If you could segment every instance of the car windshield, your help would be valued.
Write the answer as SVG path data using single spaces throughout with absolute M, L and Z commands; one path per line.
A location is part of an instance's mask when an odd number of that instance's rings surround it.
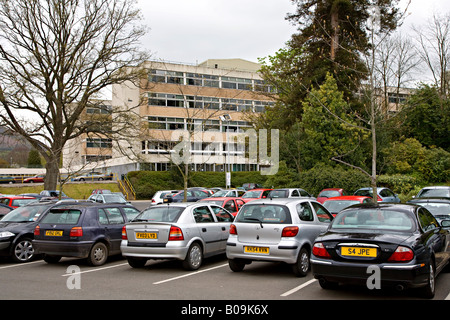
M 270 192 L 269 197 L 272 198 L 284 198 L 288 197 L 289 192 L 287 191 L 289 190 L 274 190 Z
M 335 213 L 340 211 L 352 205 L 360 203 L 359 201 L 353 200 L 336 200 L 332 201 L 325 201 L 323 205 L 327 209 L 331 212 L 333 212 Z
M 450 197 L 450 189 L 443 189 L 445 188 L 439 189 L 439 188 L 437 189 L 424 189 L 419 193 L 417 197 Z
M 80 210 L 68 209 L 62 209 L 60 210 L 52 210 L 43 218 L 42 223 L 55 224 L 62 224 L 73 225 L 77 224 L 80 216 L 81 216 L 81 212 Z
M 259 223 L 284 224 L 288 224 L 292 223 L 290 214 L 289 210 L 286 206 L 282 205 L 264 204 L 251 204 L 242 207 L 238 215 L 235 220 L 236 222 Z
M 16 209 L 13 210 L 3 217 L 2 222 L 23 222 L 36 221 L 41 214 L 47 209 L 48 209 L 48 206 L 47 206 L 41 205 L 43 206 L 30 206 L 20 207 Z
M 361 189 L 361 190 L 356 191 L 354 195 L 359 196 L 364 196 L 373 197 L 373 189 Z
M 227 193 L 231 193 L 230 190 L 221 190 L 219 191 L 218 191 L 211 196 L 212 197 L 225 197 L 229 194 Z
M 206 200 L 201 202 L 205 202 L 213 204 L 220 206 L 222 206 L 224 201 L 222 200 Z
M 179 207 L 167 206 L 157 206 L 148 208 L 136 217 L 133 221 L 145 221 L 166 222 L 176 222 L 183 211 L 184 211 L 185 207 Z
M 416 203 L 416 204 L 426 208 L 427 209 L 435 216 L 448 215 L 450 215 L 450 203 Z
M 105 199 L 105 202 L 110 203 L 114 202 L 115 203 L 126 203 L 127 201 L 122 197 L 118 195 L 110 194 L 103 194 L 103 198 Z
M 406 212 L 390 210 L 370 209 L 357 209 L 353 210 L 347 210 L 339 213 L 333 221 L 330 229 L 342 229 L 346 228 L 357 229 L 379 229 L 399 231 L 412 231 L 415 226 L 415 224 L 410 216 Z
M 35 202 L 39 200 L 32 198 L 34 199 L 13 199 L 12 204 L 12 206 L 17 207 L 25 206 L 26 205 L 32 202 Z
M 262 191 L 248 191 L 241 197 L 244 198 L 260 198 Z
M 326 197 L 330 198 L 331 197 L 335 197 L 340 196 L 340 195 L 339 191 L 331 190 L 324 190 L 326 191 L 322 191 L 318 196 L 319 197 Z

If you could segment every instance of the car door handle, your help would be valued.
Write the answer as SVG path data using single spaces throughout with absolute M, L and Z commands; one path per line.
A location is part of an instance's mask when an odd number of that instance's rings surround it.
M 206 228 L 202 228 L 202 232 L 207 232 L 207 229 Z
M 226 231 L 226 228 L 224 227 L 221 228 L 223 229 L 221 230 Z

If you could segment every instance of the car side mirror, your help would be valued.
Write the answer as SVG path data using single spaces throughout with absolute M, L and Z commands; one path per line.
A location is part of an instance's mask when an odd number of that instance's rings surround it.
M 450 220 L 442 220 L 441 222 L 441 226 L 445 228 L 450 228 Z

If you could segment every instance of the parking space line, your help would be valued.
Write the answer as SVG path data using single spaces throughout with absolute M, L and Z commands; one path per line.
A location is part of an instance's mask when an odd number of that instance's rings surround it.
M 446 300 L 450 300 L 450 292 L 445 299 Z
M 25 266 L 38 263 L 42 263 L 42 261 L 36 261 L 32 262 L 22 263 L 10 265 L 6 266 L 0 267 L 0 269 L 5 269 L 14 267 Z
M 104 270 L 121 266 L 128 265 L 128 263 L 123 263 L 121 264 L 110 266 L 99 268 L 92 269 L 75 273 L 67 273 L 62 275 L 63 277 L 77 275 L 75 274 L 80 274 L 93 272 L 100 271 Z
M 180 279 L 186 277 L 195 275 L 200 273 L 205 272 L 216 269 L 221 268 L 225 266 L 228 266 L 228 263 L 221 265 L 214 267 L 213 267 L 206 269 L 193 272 L 183 275 L 177 277 L 171 278 L 153 283 L 154 285 L 160 284 L 171 281 Z
M 291 294 L 296 292 L 309 285 L 317 281 L 316 279 L 313 279 L 305 283 L 282 294 L 279 296 L 283 296 L 283 297 L 291 295 Z

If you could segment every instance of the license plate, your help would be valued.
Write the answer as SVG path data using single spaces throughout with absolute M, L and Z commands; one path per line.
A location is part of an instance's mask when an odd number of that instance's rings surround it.
M 377 250 L 376 248 L 356 247 L 341 247 L 341 255 L 346 256 L 366 257 L 376 257 L 377 255 Z
M 269 253 L 269 248 L 267 247 L 262 247 L 248 246 L 244 246 L 244 252 L 247 253 L 253 253 L 264 254 L 268 255 Z
M 136 235 L 136 239 L 157 239 L 157 233 L 145 232 L 137 232 Z
M 55 230 L 47 230 L 45 234 L 47 236 L 61 236 L 63 235 L 63 231 Z

